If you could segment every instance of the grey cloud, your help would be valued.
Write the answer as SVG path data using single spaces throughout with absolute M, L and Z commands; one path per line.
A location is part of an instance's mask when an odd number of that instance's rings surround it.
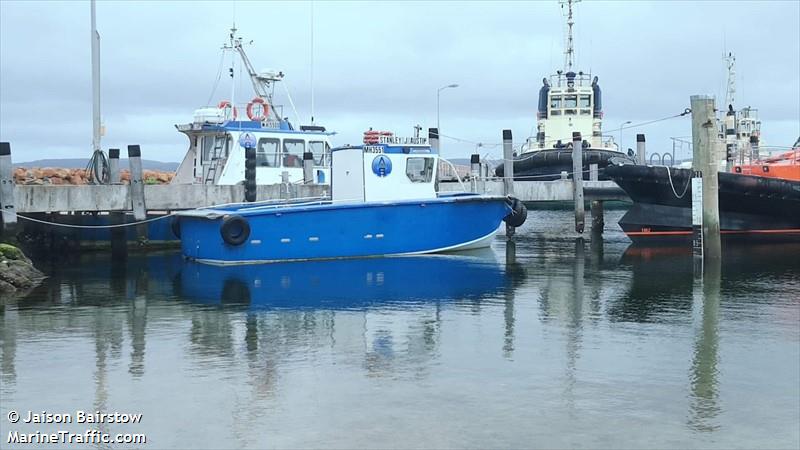
M 511 127 L 522 140 L 535 122 L 536 95 L 542 79 L 562 66 L 562 19 L 557 1 L 547 2 L 315 2 L 315 114 L 330 128 L 341 131 L 337 143 L 354 143 L 367 127 L 408 129 L 416 123 L 433 127 L 436 119 L 436 88 L 458 82 L 461 87 L 442 93 L 441 116 L 450 134 L 474 141 L 494 141 L 502 128 Z M 607 133 L 624 120 L 642 122 L 674 114 L 688 106 L 689 95 L 703 93 L 724 96 L 725 71 L 722 56 L 725 47 L 738 55 L 738 105 L 759 108 L 768 142 L 790 144 L 800 132 L 800 4 L 793 2 L 586 2 L 577 5 L 577 55 L 579 68 L 599 75 L 603 89 Z M 109 134 L 103 141 L 109 146 L 121 146 L 132 141 L 150 144 L 165 159 L 179 160 L 186 148 L 185 138 L 174 130 L 173 124 L 190 120 L 193 109 L 206 105 L 218 70 L 220 50 L 234 13 L 231 2 L 99 2 L 98 25 L 102 38 L 103 112 Z M 71 149 L 76 156 L 86 154 L 91 137 L 89 7 L 87 2 L 0 2 L 0 139 L 13 141 L 15 149 Z M 256 68 L 282 69 L 304 122 L 310 115 L 310 2 L 237 2 L 236 19 L 241 35 L 256 42 L 247 49 Z M 688 134 L 686 122 L 668 121 L 645 129 L 653 146 L 669 147 L 669 136 Z M 211 104 L 231 95 L 224 75 Z M 245 79 L 236 101 L 246 101 L 252 93 Z M 50 133 L 37 132 L 33 125 L 45 115 Z M 281 88 L 277 97 L 291 114 Z M 631 139 L 636 129 L 623 132 Z

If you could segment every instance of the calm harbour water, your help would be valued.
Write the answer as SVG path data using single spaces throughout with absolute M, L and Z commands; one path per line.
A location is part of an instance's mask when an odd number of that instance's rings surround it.
M 92 426 L 111 433 L 146 433 L 149 448 L 325 447 L 344 448 L 556 447 L 605 448 L 800 448 L 800 246 L 730 248 L 721 265 L 702 281 L 693 276 L 691 255 L 678 249 L 633 248 L 615 224 L 622 211 L 607 211 L 605 241 L 575 242 L 570 211 L 532 211 L 511 253 L 500 236 L 489 250 L 466 255 L 374 259 L 219 268 L 186 262 L 175 252 L 136 256 L 120 263 L 98 254 L 44 268 L 52 277 L 24 299 L 0 300 L 0 447 L 7 448 L 8 432 L 85 431 L 86 424 L 9 424 L 8 411 L 73 413 L 77 410 L 144 414 L 141 424 Z

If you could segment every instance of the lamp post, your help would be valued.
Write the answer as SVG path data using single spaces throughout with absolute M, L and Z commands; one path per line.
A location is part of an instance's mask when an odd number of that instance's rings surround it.
M 624 126 L 625 125 L 633 123 L 631 121 L 627 121 L 623 123 L 622 123 L 619 128 L 619 150 L 622 151 L 622 130 Z
M 451 84 L 439 88 L 437 91 L 437 130 L 438 136 L 436 137 L 441 137 L 440 124 L 440 95 L 441 91 L 450 88 L 456 88 L 460 85 L 456 84 Z

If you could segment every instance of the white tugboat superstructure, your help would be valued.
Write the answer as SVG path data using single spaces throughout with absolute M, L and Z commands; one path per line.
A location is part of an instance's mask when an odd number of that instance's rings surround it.
M 602 180 L 603 170 L 611 158 L 618 158 L 628 161 L 633 161 L 611 137 L 605 138 L 602 133 L 602 121 L 603 117 L 601 92 L 597 77 L 586 72 L 573 70 L 575 54 L 573 36 L 574 18 L 572 5 L 580 0 L 561 0 L 562 7 L 566 7 L 567 27 L 564 68 L 548 78 L 544 78 L 539 92 L 536 135 L 528 138 L 514 161 L 514 178 L 520 180 L 535 180 L 540 181 L 558 179 L 565 170 L 572 177 L 572 138 L 574 132 L 579 132 L 583 140 L 584 177 L 588 177 L 588 164 L 598 164 Z M 502 165 L 495 170 L 498 176 L 504 175 Z

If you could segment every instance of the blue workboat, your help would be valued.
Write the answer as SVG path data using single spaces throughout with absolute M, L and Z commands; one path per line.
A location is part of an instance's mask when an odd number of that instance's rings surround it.
M 248 203 L 189 211 L 178 213 L 183 254 L 190 259 L 214 264 L 235 264 L 320 259 L 420 254 L 456 251 L 489 246 L 503 219 L 511 226 L 521 226 L 527 214 L 522 203 L 512 197 L 463 193 L 437 194 L 435 178 L 439 157 L 423 137 L 405 138 L 382 136 L 376 144 L 340 147 L 332 150 L 332 196 L 328 198 L 282 202 Z

